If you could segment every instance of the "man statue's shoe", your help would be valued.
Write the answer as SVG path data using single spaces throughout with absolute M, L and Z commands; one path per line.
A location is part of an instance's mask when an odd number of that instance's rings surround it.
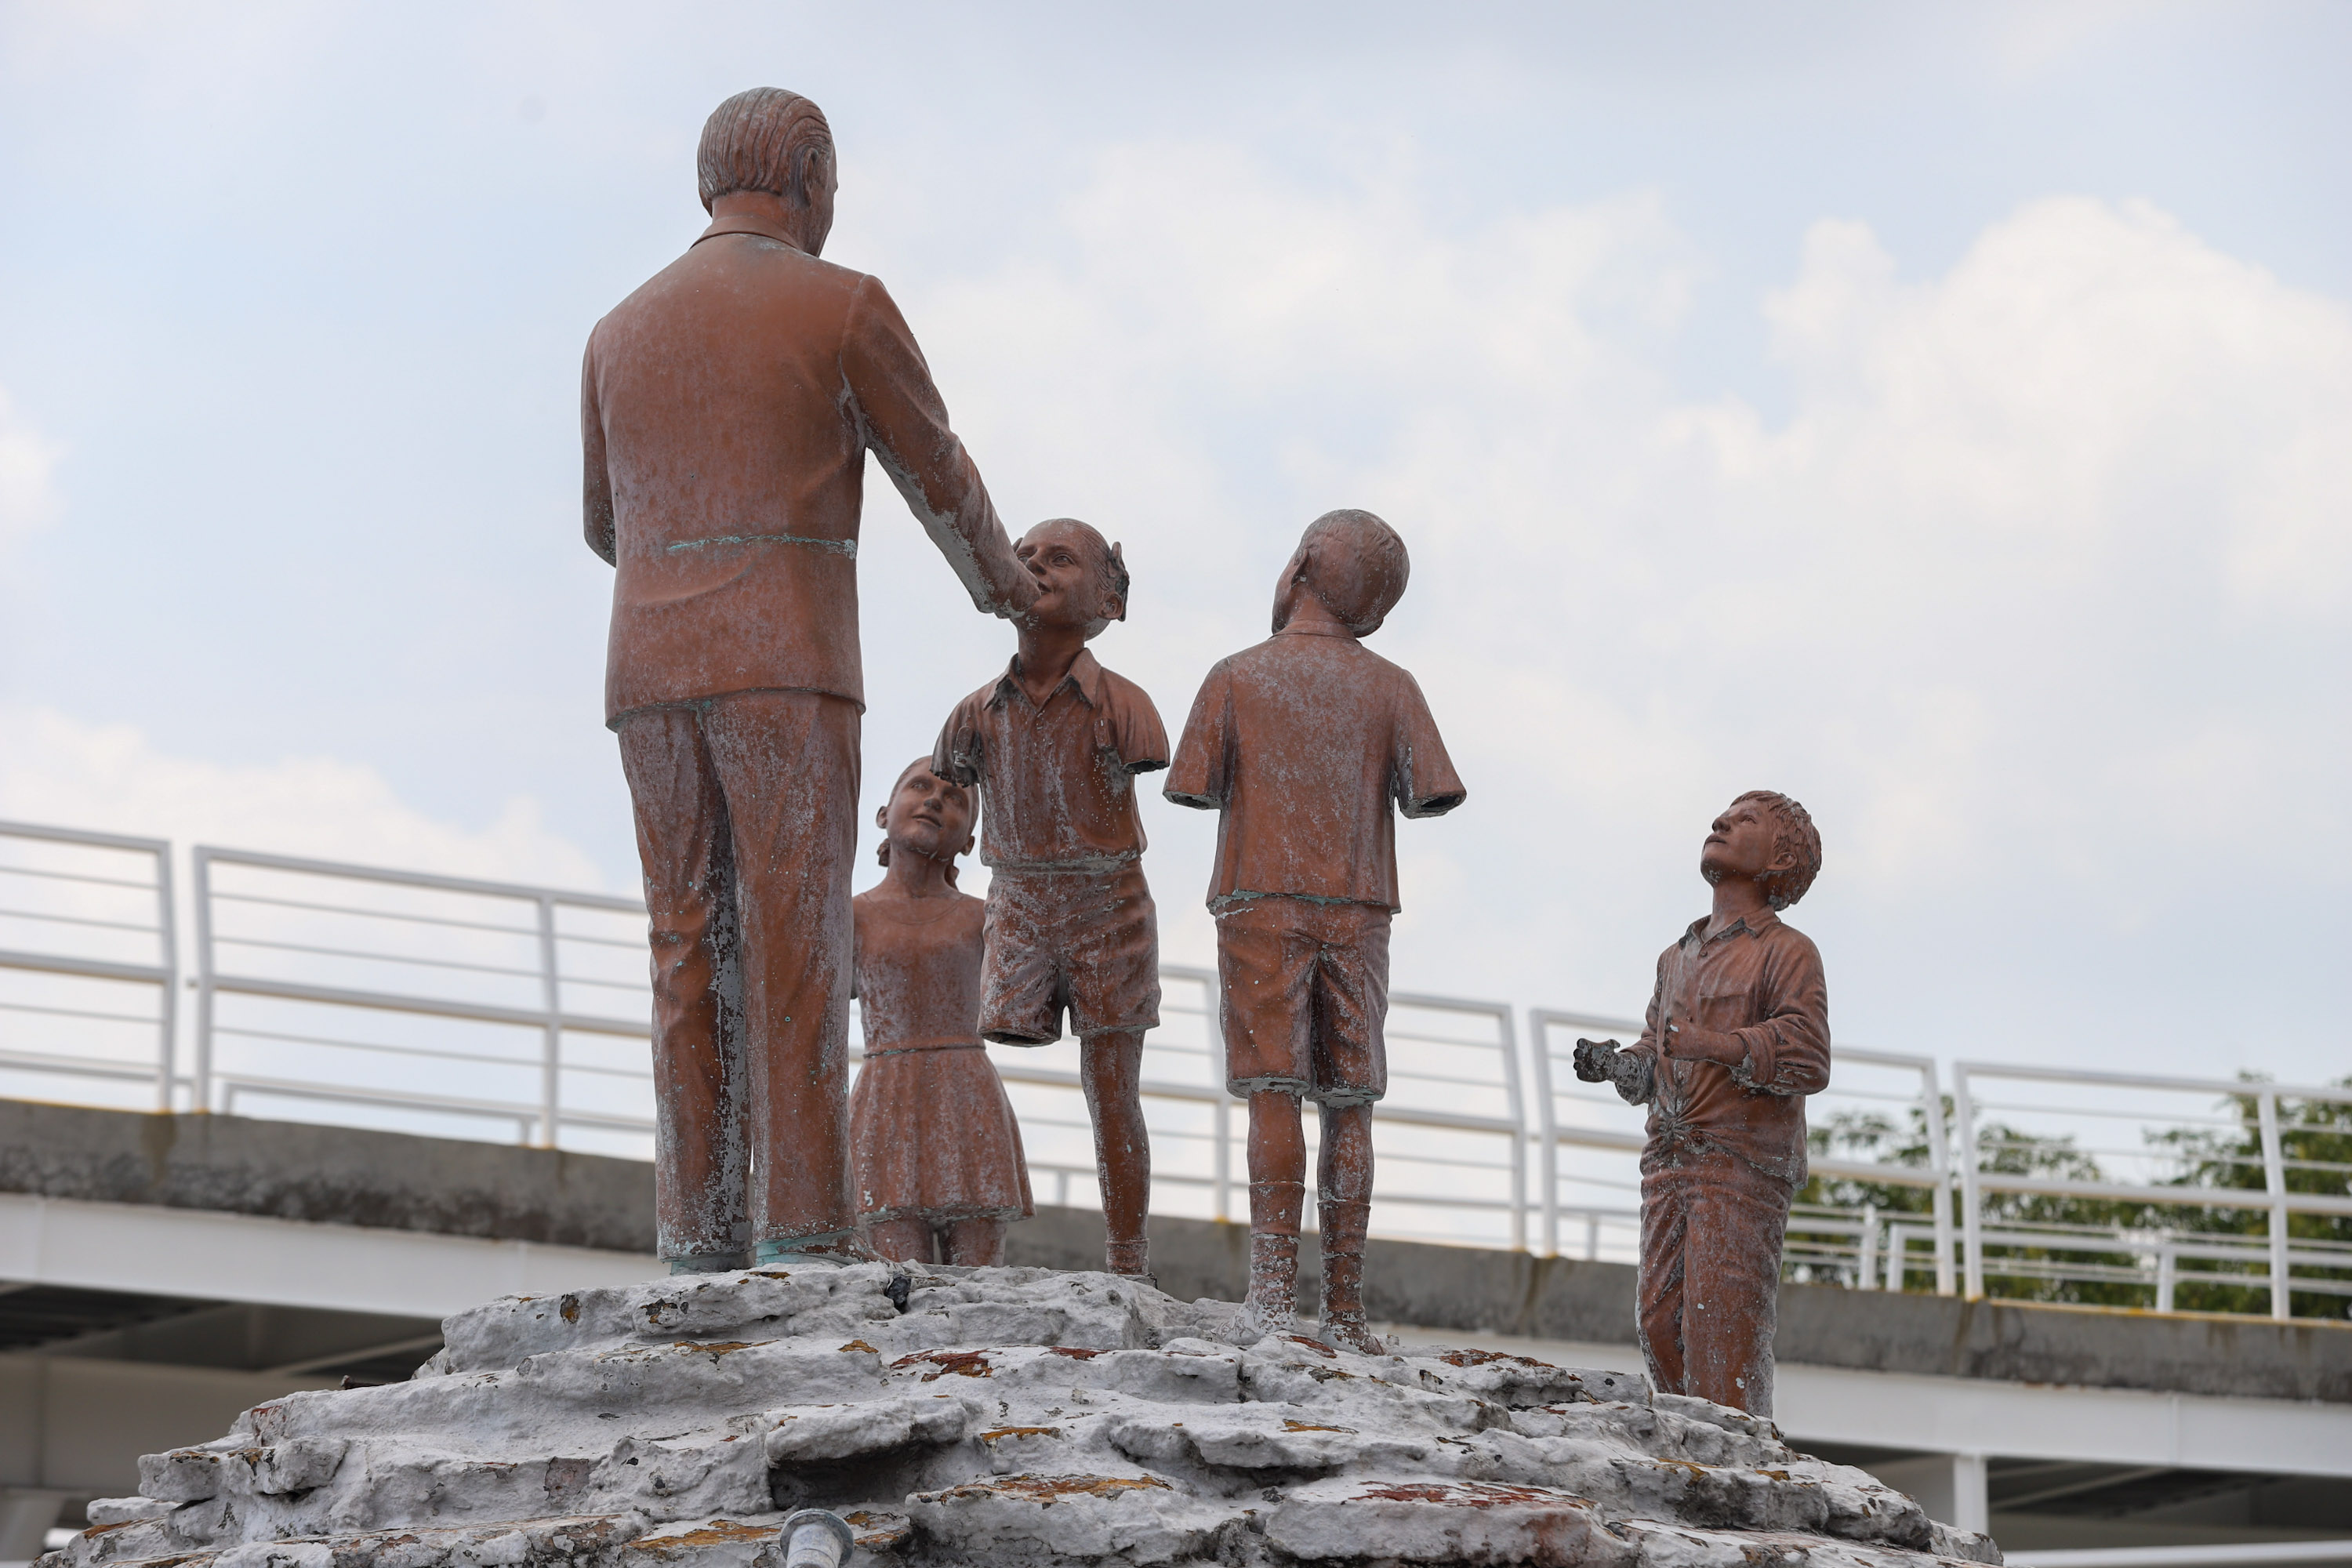
M 758 1243 L 753 1254 L 756 1266 L 762 1266 L 816 1261 L 848 1264 L 883 1260 L 856 1231 L 814 1237 L 771 1239 Z

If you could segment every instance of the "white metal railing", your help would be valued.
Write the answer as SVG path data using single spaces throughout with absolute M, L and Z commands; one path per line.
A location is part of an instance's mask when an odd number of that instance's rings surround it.
M 20 1098 L 230 1112 L 521 1142 L 646 1159 L 653 1127 L 644 907 L 635 899 L 197 847 L 187 889 L 197 1004 L 186 1040 L 177 1042 L 174 889 L 170 846 L 161 841 L 0 823 L 0 1092 Z M 2291 1156 L 2283 1105 L 2352 1105 L 2352 1090 L 1962 1063 L 1944 1089 L 1929 1058 L 1839 1047 L 1832 1086 L 1808 1103 L 1809 1120 L 1839 1134 L 1811 1163 L 1838 1203 L 1796 1207 L 1784 1255 L 1791 1275 L 1877 1289 L 2126 1295 L 2169 1310 L 2186 1289 L 2266 1291 L 2272 1314 L 2288 1316 L 2294 1293 L 2352 1299 L 2352 1241 L 2292 1234 L 2296 1216 L 2352 1217 L 2351 1165 Z M 1380 1234 L 1621 1259 L 1637 1255 L 1643 1111 L 1575 1079 L 1568 1059 L 1577 1036 L 1631 1037 L 1634 1021 L 1538 1008 L 1527 1019 L 1533 1096 L 1523 1093 L 1516 1012 L 1501 1003 L 1396 993 L 1388 1022 L 1391 1091 L 1375 1116 Z M 1142 1094 L 1154 1148 L 1154 1209 L 1220 1219 L 1245 1218 L 1241 1105 L 1225 1091 L 1213 973 L 1165 965 L 1161 1022 L 1148 1042 Z M 1073 1045 L 990 1048 L 1018 1112 L 1040 1201 L 1091 1204 L 1095 1163 Z
M 2200 1282 L 2258 1286 L 2267 1291 L 2273 1318 L 2289 1318 L 2292 1290 L 2352 1296 L 2352 1281 L 2295 1277 L 2294 1269 L 2352 1268 L 2352 1249 L 2333 1242 L 2297 1246 L 2289 1223 L 2294 1214 L 2352 1217 L 2352 1196 L 2292 1190 L 2279 1113 L 2282 1100 L 2352 1105 L 2352 1089 L 2094 1072 L 2049 1068 L 1962 1062 L 1952 1068 L 1959 1146 L 1972 1152 L 1958 1170 L 1965 1229 L 1966 1289 L 1971 1299 L 1984 1296 L 1986 1274 L 2114 1280 L 2155 1272 L 2159 1300 L 2168 1307 L 2181 1279 L 2176 1264 L 2184 1258 L 2241 1264 L 2243 1271 L 2198 1270 Z M 2184 1241 L 2159 1226 L 2119 1225 L 2111 1227 L 1989 1221 L 1984 1213 L 1987 1194 L 2137 1205 L 2261 1212 L 2265 1232 L 2258 1243 L 2206 1233 Z M 2262 1189 L 2154 1180 L 2158 1170 L 2177 1169 L 2185 1162 L 2261 1173 Z M 2160 1120 L 2189 1136 L 2153 1147 L 2109 1142 L 2109 1129 Z M 2233 1149 L 2229 1139 L 2244 1134 L 2243 1119 L 2207 1108 L 2253 1100 L 2259 1144 L 2252 1152 Z M 2120 1253 L 2147 1259 L 2153 1269 L 2101 1263 L 2055 1266 L 2051 1251 L 2096 1258 Z M 1978 1097 L 1976 1085 L 2042 1085 L 2043 1095 L 2032 1100 Z M 2298 1161 L 2295 1166 L 2343 1175 L 2352 1167 Z M 2097 1174 L 2063 1174 L 2074 1160 Z
M 1631 1020 L 1538 1008 L 1530 1012 L 1530 1035 L 1538 1091 L 1539 1174 L 1545 1249 L 1557 1254 L 1562 1218 L 1583 1222 L 1585 1256 L 1600 1258 L 1604 1232 L 1622 1237 L 1616 1256 L 1627 1256 L 1638 1225 L 1638 1179 L 1627 1156 L 1638 1156 L 1644 1142 L 1644 1111 L 1623 1103 L 1609 1085 L 1585 1085 L 1574 1077 L 1571 1058 L 1576 1038 L 1601 1037 L 1630 1043 L 1643 1026 Z M 1815 1154 L 1810 1163 L 1816 1175 L 1914 1187 L 1928 1194 L 1930 1260 L 1938 1292 L 1951 1294 L 1955 1272 L 1948 1142 L 1935 1063 L 1930 1058 L 1838 1047 L 1831 1087 L 1808 1101 L 1808 1116 L 1819 1122 L 1844 1110 L 1875 1115 L 1897 1136 L 1916 1124 L 1920 1141 L 1917 1163 Z M 1801 1232 L 1792 1220 L 1790 1263 L 1796 1267 L 1850 1264 L 1862 1282 L 1892 1276 L 1898 1289 L 1910 1267 L 1906 1247 L 1916 1227 L 1873 1214 Z M 1843 1252 L 1811 1247 L 1808 1236 L 1847 1233 L 1853 1238 Z M 1885 1265 L 1875 1249 L 1891 1242 L 1896 1249 Z
M 640 900 L 204 847 L 192 853 L 197 999 L 190 1104 L 199 1110 L 319 1116 L 332 1108 L 370 1123 L 478 1135 L 485 1125 L 508 1127 L 517 1141 L 649 1156 L 653 1121 L 643 907 Z M 1391 999 L 1391 1077 L 1404 1096 L 1383 1109 L 1374 1132 L 1382 1164 L 1383 1232 L 1523 1247 L 1526 1213 L 1517 1047 L 1510 1008 L 1496 1004 L 1399 994 Z M 1163 965 L 1162 1026 L 1150 1037 L 1141 1092 L 1154 1148 L 1154 1204 L 1164 1212 L 1236 1218 L 1238 1103 L 1225 1091 L 1213 972 Z M 1073 1044 L 1054 1048 L 990 1047 L 1023 1124 L 1033 1179 L 1055 1202 L 1089 1202 L 1095 1193 L 1092 1142 Z
M 0 1011 L 13 1019 L 0 1044 L 0 1070 L 28 1085 L 56 1089 L 98 1083 L 123 1086 L 150 1108 L 169 1110 L 173 1100 L 176 984 L 171 847 L 164 841 L 0 821 L 0 967 L 15 972 L 19 982 L 0 997 Z

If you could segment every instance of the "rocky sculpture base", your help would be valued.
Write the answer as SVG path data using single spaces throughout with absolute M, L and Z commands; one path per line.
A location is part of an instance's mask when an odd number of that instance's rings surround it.
M 1637 1374 L 1570 1370 L 1474 1350 L 1358 1356 L 1297 1336 L 1244 1340 L 1229 1303 L 1183 1304 L 1129 1279 L 1032 1269 L 812 1263 L 491 1303 L 448 1321 L 446 1347 L 407 1384 L 293 1394 L 250 1410 L 222 1440 L 142 1459 L 142 1496 L 94 1504 L 91 1528 L 41 1568 L 774 1568 L 776 1527 L 790 1510 L 831 1507 L 858 1530 L 854 1564 L 1591 1564 L 1615 1568 L 1924 1568 L 1927 1558 L 1999 1563 L 1988 1539 L 1950 1530 L 1863 1473 L 1792 1452 L 1768 1423 L 1699 1400 L 1652 1394 Z

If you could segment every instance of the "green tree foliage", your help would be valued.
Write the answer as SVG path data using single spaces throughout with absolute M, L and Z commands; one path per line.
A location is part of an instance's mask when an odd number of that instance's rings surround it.
M 2081 1196 L 1987 1193 L 1981 1217 L 1987 1226 L 2030 1227 L 2032 1238 L 1986 1247 L 1986 1292 L 2005 1299 L 2145 1308 L 2155 1305 L 2156 1288 L 2141 1253 L 2113 1249 L 2114 1231 L 2168 1231 L 2177 1237 L 2265 1238 L 2269 1221 L 2257 1095 L 2248 1092 L 2222 1102 L 2235 1121 L 2231 1128 L 2155 1131 L 2147 1142 L 2178 1163 L 2162 1184 L 2200 1191 L 2178 1203 L 2126 1202 Z M 1868 1206 L 1884 1218 L 1930 1215 L 1934 1196 L 1927 1187 L 1816 1174 L 1799 1194 L 1790 1227 L 1792 1279 L 1851 1279 L 1852 1268 L 1820 1262 L 1832 1237 L 1809 1228 L 1804 1208 L 1818 1205 L 1852 1215 Z M 2290 1099 L 2279 1103 L 2281 1142 L 2290 1190 L 2342 1196 L 2352 1191 L 2352 1101 Z M 1931 1163 L 1925 1116 L 1916 1109 L 1901 1122 L 1876 1112 L 1841 1111 L 1811 1131 L 1813 1155 L 1926 1170 Z M 2090 1183 L 2107 1180 L 2096 1161 L 2067 1138 L 2036 1139 L 2000 1122 L 1986 1122 L 1976 1130 L 1979 1170 Z M 2265 1258 L 2180 1261 L 2175 1287 L 2175 1310 L 2268 1314 Z M 2295 1246 L 2343 1252 L 2344 1268 L 2300 1268 L 2298 1279 L 2352 1282 L 2352 1216 L 2299 1214 L 2290 1216 L 2289 1234 Z M 2296 1317 L 2352 1319 L 2352 1296 L 2303 1289 L 2289 1292 Z M 1923 1251 L 1914 1247 L 1901 1289 L 1932 1290 L 1933 1270 Z M 1954 1122 L 1949 1096 L 1944 1105 L 1945 1125 Z M 1953 1224 L 1960 1226 L 1955 1190 Z

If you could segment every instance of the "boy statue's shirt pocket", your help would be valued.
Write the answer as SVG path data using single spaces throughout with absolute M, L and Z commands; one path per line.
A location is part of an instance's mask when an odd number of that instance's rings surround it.
M 1725 965 L 1695 976 L 1689 999 L 1688 1019 L 1696 1026 L 1717 1032 L 1729 1032 L 1755 1022 L 1755 977 L 1725 973 Z

